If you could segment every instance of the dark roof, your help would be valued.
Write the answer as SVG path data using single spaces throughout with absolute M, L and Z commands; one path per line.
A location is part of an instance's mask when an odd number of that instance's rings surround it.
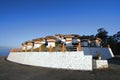
M 56 41 L 56 37 L 52 36 L 46 36 L 45 39 L 55 39 Z
M 32 43 L 34 41 L 26 41 L 21 44 L 23 45 L 27 45 L 27 43 Z
M 42 41 L 46 39 L 44 38 L 35 38 L 37 39 L 33 39 L 33 41 Z

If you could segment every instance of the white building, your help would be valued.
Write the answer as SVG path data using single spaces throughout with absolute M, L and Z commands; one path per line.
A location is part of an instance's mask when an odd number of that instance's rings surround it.
M 45 44 L 45 39 L 43 38 L 39 38 L 37 39 L 33 39 L 34 45 L 34 49 L 37 48 L 38 48 L 43 44 Z
M 52 36 L 47 36 L 45 37 L 47 46 L 45 47 L 50 48 L 50 46 L 55 47 L 56 37 Z
M 26 42 L 25 42 L 27 46 L 27 50 L 30 50 L 32 48 L 33 44 L 33 42 L 32 41 L 28 41 Z
M 59 34 L 56 34 L 57 41 L 62 41 L 60 42 L 66 44 L 66 47 L 73 46 L 73 44 L 75 44 L 80 43 L 80 39 L 79 38 L 74 36 L 75 35 L 70 34 L 66 35 Z
M 73 35 L 64 35 L 60 36 L 56 36 L 58 37 L 51 36 L 47 36 L 44 38 L 33 39 L 32 41 L 28 41 L 23 43 L 23 50 L 25 50 L 26 51 L 18 52 L 10 52 L 9 57 L 8 55 L 7 60 L 22 64 L 36 66 L 49 67 L 54 68 L 65 69 L 82 70 L 88 70 L 92 71 L 94 69 L 108 68 L 108 61 L 105 59 L 108 59 L 114 57 L 114 56 L 110 48 L 104 48 L 98 47 L 101 41 L 100 39 L 96 39 L 90 40 L 85 38 L 80 41 L 80 37 L 79 36 L 77 37 Z M 57 52 L 58 51 L 54 52 L 49 51 L 45 52 L 38 50 L 40 51 L 38 52 L 34 52 L 33 47 L 33 45 L 35 49 L 39 47 L 40 50 L 41 45 L 46 45 L 46 47 L 50 49 L 51 47 L 49 46 L 55 47 L 55 46 L 57 39 L 61 40 L 61 42 L 65 42 L 67 50 L 65 51 L 62 50 Z M 80 43 L 77 47 L 77 45 L 75 45 L 81 42 L 82 46 L 81 50 L 77 51 L 77 49 L 75 50 L 73 50 L 74 46 L 75 48 L 79 48 L 81 47 Z M 93 42 L 94 44 L 93 46 L 89 47 L 88 46 L 89 42 L 90 43 Z M 98 59 L 94 59 L 93 57 L 98 57 Z M 31 52 L 30 52 L 26 50 L 31 49 Z M 63 44 L 62 49 L 64 49 L 64 45 Z
M 69 35 L 65 35 L 64 38 L 65 36 L 66 43 L 66 47 L 70 46 L 74 46 L 72 44 L 72 38 L 75 36 Z
M 26 50 L 25 49 L 27 45 L 24 43 L 22 43 L 22 50 Z
M 22 50 L 30 50 L 32 48 L 33 44 L 33 42 L 31 41 L 27 41 L 23 43 L 22 44 Z

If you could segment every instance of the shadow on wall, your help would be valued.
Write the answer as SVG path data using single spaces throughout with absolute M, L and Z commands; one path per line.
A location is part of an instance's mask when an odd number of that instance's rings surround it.
M 108 60 L 109 63 L 112 64 L 120 65 L 120 56 L 118 57 L 116 57 L 109 59 Z
M 112 50 L 115 56 L 116 55 L 120 55 L 120 43 L 113 43 L 111 44 L 110 45 Z

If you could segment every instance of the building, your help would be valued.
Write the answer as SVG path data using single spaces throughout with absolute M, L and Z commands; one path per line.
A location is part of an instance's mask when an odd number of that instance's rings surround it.
M 34 45 L 33 41 L 26 41 L 25 43 L 27 47 L 27 50 L 30 50 Z
M 45 39 L 43 38 L 39 38 L 31 40 L 34 42 L 34 49 L 37 48 L 38 48 L 43 44 L 45 44 Z
M 107 59 L 114 57 L 114 56 L 110 48 L 111 47 L 106 48 L 102 47 L 103 48 L 99 47 L 102 39 L 96 38 L 91 37 L 93 38 L 85 37 L 87 36 L 82 37 L 75 35 L 70 34 L 66 35 L 64 35 L 58 34 L 60 35 L 56 35 L 56 37 L 52 36 L 47 36 L 44 38 L 40 38 L 34 39 L 31 41 L 27 41 L 23 43 L 22 44 L 22 51 L 12 50 L 7 58 L 7 60 L 22 64 L 35 66 L 39 66 L 55 68 L 65 69 L 82 70 L 88 70 L 92 71 L 94 69 L 108 68 L 108 63 Z M 56 50 L 57 48 L 62 50 Z
M 64 36 L 66 43 L 66 47 L 70 46 L 74 46 L 72 44 L 72 40 L 74 36 L 70 35 L 64 35 Z
M 55 38 L 57 37 L 51 36 L 46 36 L 45 38 L 46 42 L 45 40 L 46 46 L 48 49 L 50 46 L 55 47 L 55 43 L 57 39 Z

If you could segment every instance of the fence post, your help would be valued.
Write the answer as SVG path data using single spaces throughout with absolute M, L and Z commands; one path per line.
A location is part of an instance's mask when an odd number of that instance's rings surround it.
M 32 44 L 31 51 L 32 53 L 34 49 L 33 50 L 34 46 Z
M 62 52 L 65 52 L 65 46 L 66 45 L 62 44 Z
M 78 51 L 82 51 L 82 48 L 79 42 L 78 44 Z
M 27 46 L 25 46 L 25 52 L 27 52 Z
M 39 52 L 41 52 L 41 46 L 39 46 Z
M 50 45 L 49 52 L 52 52 L 53 47 Z

